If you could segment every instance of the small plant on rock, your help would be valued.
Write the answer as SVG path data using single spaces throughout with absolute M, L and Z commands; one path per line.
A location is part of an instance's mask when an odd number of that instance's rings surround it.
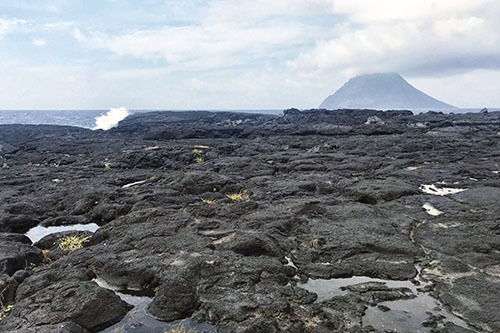
M 305 321 L 305 328 L 309 330 L 312 330 L 318 326 L 318 325 L 321 321 L 318 316 L 313 316 L 315 317 L 310 318 Z
M 317 238 L 313 239 L 312 239 L 310 243 L 311 248 L 317 249 L 318 248 L 320 244 L 320 240 Z
M 200 156 L 199 156 L 195 158 L 195 162 L 198 163 L 202 163 L 204 162 L 204 158 Z
M 58 247 L 62 250 L 69 253 L 72 253 L 77 250 L 83 248 L 84 243 L 89 241 L 89 237 L 68 236 L 59 240 Z
M 47 264 L 49 264 L 53 261 L 49 258 L 48 254 L 49 256 L 49 251 L 48 249 L 44 249 L 43 251 L 42 249 L 42 253 L 44 258 L 43 257 L 43 262 Z
M 96 277 L 100 275 L 100 271 L 95 265 L 91 265 L 91 267 L 90 267 L 92 271 L 95 275 Z
M 203 150 L 196 148 L 192 150 L 193 153 L 199 155 L 203 154 Z
M 226 194 L 227 197 L 234 201 L 238 202 L 242 201 L 249 202 L 250 200 L 250 196 L 247 189 L 243 189 L 239 191 L 241 192 L 230 194 Z
M 216 204 L 216 200 L 214 199 L 202 199 L 204 198 L 201 199 L 203 203 L 210 205 L 214 205 Z
M 0 309 L 0 320 L 1 320 L 7 316 L 9 314 L 13 307 L 13 305 L 11 305 L 3 306 L 3 303 Z
M 253 314 L 256 319 L 260 318 L 264 315 L 262 313 L 258 312 L 254 312 L 254 314 Z

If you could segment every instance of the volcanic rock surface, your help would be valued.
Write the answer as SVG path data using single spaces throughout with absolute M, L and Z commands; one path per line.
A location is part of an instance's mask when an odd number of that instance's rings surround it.
M 0 289 L 2 300 L 0 332 L 97 332 L 120 321 L 132 307 L 111 291 L 103 288 L 93 281 L 97 277 L 126 290 L 152 290 L 156 293 L 147 311 L 165 322 L 186 318 L 215 325 L 218 332 L 384 332 L 379 328 L 362 324 L 366 307 L 379 305 L 380 314 L 394 312 L 390 302 L 416 297 L 403 288 L 388 288 L 376 283 L 347 288 L 344 294 L 316 302 L 317 295 L 298 286 L 310 279 L 328 279 L 361 276 L 389 280 L 415 281 L 418 274 L 429 283 L 425 288 L 446 309 L 464 320 L 466 328 L 435 315 L 421 327 L 438 332 L 500 332 L 500 113 L 449 115 L 432 112 L 414 116 L 410 111 L 340 110 L 288 110 L 281 116 L 230 113 L 190 112 L 161 112 L 128 116 L 118 127 L 107 132 L 60 126 L 0 125 L 0 209 Z M 56 238 L 67 237 L 67 232 L 53 235 L 33 245 L 21 234 L 38 225 L 66 225 L 72 223 L 96 223 L 101 227 L 94 233 L 75 234 L 89 237 L 78 250 L 61 252 Z M 453 194 L 438 195 L 422 185 L 464 190 Z M 442 213 L 430 216 L 423 205 L 431 205 Z

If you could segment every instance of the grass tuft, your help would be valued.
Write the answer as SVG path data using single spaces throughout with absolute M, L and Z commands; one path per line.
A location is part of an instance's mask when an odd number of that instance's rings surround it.
M 250 196 L 247 189 L 243 189 L 239 191 L 241 192 L 230 194 L 226 194 L 227 197 L 234 201 L 238 202 L 242 201 L 249 202 L 250 200 Z
M 203 203 L 210 205 L 214 205 L 216 204 L 216 200 L 214 199 L 202 199 L 204 198 L 201 199 Z
M 264 315 L 262 313 L 258 312 L 254 312 L 254 318 L 257 318 L 255 319 L 260 318 Z
M 8 305 L 4 307 L 3 304 L 0 309 L 0 320 L 4 319 L 10 312 L 13 308 L 15 306 L 11 305 Z
M 305 321 L 305 325 L 306 329 L 310 330 L 316 328 L 321 321 L 319 317 L 316 316 L 311 318 Z
M 42 249 L 42 253 L 44 258 L 43 257 L 43 262 L 47 264 L 49 264 L 53 261 L 49 258 L 48 254 L 49 256 L 49 251 L 48 249 L 44 249 L 43 251 Z
M 310 247 L 316 249 L 318 248 L 320 244 L 320 240 L 317 238 L 313 239 L 310 242 Z
M 84 243 L 89 241 L 89 237 L 87 237 L 68 236 L 59 240 L 59 245 L 58 243 L 59 249 L 60 249 L 66 252 L 71 253 L 72 253 L 77 250 L 83 248 Z

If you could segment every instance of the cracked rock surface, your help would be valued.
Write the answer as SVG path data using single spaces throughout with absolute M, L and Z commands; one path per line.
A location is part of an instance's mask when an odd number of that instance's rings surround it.
M 130 290 L 149 289 L 156 293 L 147 311 L 165 322 L 188 318 L 214 325 L 218 332 L 384 332 L 379 328 L 362 324 L 367 307 L 379 305 L 380 313 L 392 313 L 391 301 L 413 298 L 404 290 L 374 283 L 346 288 L 345 294 L 317 302 L 318 295 L 297 286 L 309 279 L 330 279 L 363 276 L 387 280 L 415 281 L 418 276 L 428 282 L 425 291 L 440 301 L 440 306 L 464 320 L 466 328 L 436 316 L 425 322 L 422 332 L 500 332 L 500 113 L 445 115 L 431 112 L 414 116 L 410 111 L 337 110 L 289 110 L 279 116 L 200 112 L 160 112 L 130 116 L 108 132 L 58 126 L 0 125 L 0 204 L 0 289 L 3 307 L 13 305 L 0 322 L 0 332 L 97 332 L 120 321 L 132 307 L 111 291 L 100 287 L 92 280 L 98 276 L 111 285 Z M 97 223 L 100 227 L 95 233 L 77 232 L 74 237 L 88 237 L 80 249 L 68 253 L 57 247 L 58 239 L 70 235 L 67 231 L 52 235 L 34 245 L 21 234 L 38 225 L 49 226 Z M 422 184 L 465 191 L 442 195 L 422 191 Z M 427 203 L 442 213 L 433 216 L 422 207 Z M 368 117 L 377 117 L 381 121 L 367 122 Z

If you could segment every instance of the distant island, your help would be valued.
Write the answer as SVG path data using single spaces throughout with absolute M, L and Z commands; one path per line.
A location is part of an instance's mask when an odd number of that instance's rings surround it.
M 410 84 L 398 73 L 378 73 L 374 74 L 361 75 L 352 78 L 333 94 L 327 97 L 318 108 L 327 109 L 356 108 L 365 109 L 407 109 L 414 110 L 423 109 L 444 110 L 455 109 L 456 107 L 438 100 L 417 89 Z

